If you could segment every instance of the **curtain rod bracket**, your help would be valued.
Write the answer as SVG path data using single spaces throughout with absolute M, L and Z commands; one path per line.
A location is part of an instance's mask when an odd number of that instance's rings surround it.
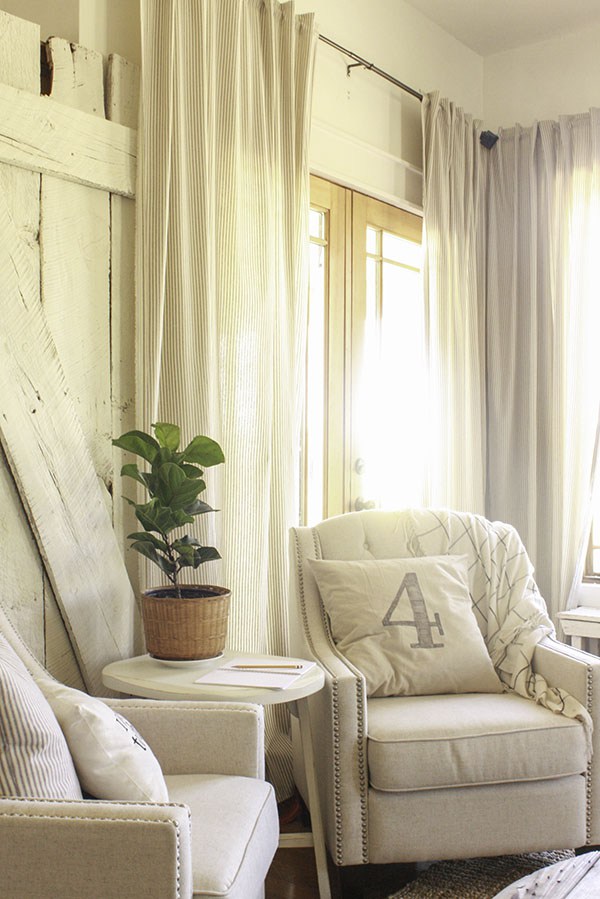
M 352 69 L 358 67 L 363 68 L 367 70 L 373 70 L 375 64 L 364 62 L 357 62 L 355 63 L 347 64 L 346 69 L 347 67 L 347 77 L 350 77 Z

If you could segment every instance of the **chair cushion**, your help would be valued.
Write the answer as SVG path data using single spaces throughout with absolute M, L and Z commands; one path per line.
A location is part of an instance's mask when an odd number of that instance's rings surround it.
M 45 677 L 37 681 L 51 706 L 66 738 L 82 788 L 95 799 L 163 802 L 168 800 L 168 792 L 160 765 L 150 748 L 130 722 L 99 699 Z
M 229 899 L 247 899 L 258 895 L 278 845 L 279 829 L 276 801 L 272 785 L 259 779 L 227 775 L 167 775 L 166 779 L 170 801 L 182 803 L 190 807 L 192 823 L 192 872 L 195 897 L 225 897 Z
M 374 699 L 368 701 L 368 768 L 371 787 L 384 791 L 405 791 L 546 779 L 585 772 L 587 763 L 587 752 L 584 728 L 579 721 L 553 713 L 530 700 L 511 693 L 487 695 L 476 694 Z
M 0 795 L 4 796 L 52 799 L 82 799 L 82 794 L 73 763 L 65 738 L 50 706 L 22 662 L 5 639 L 0 635 Z
M 501 692 L 503 687 L 494 669 L 472 607 L 468 584 L 467 556 L 444 555 L 416 558 L 350 561 L 308 560 L 308 564 L 316 579 L 324 606 L 330 618 L 332 634 L 340 652 L 365 675 L 369 697 L 479 692 Z

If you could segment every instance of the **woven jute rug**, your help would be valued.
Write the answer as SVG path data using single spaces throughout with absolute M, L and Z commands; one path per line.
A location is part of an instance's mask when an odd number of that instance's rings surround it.
M 534 871 L 574 856 L 574 851 L 565 850 L 496 857 L 436 862 L 424 871 L 413 881 L 388 898 L 390 899 L 490 899 L 507 886 Z

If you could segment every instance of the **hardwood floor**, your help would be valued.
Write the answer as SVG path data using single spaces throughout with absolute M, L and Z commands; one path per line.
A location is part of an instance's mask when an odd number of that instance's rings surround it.
M 338 868 L 329 860 L 329 871 L 332 899 L 385 899 L 417 876 L 417 865 L 373 865 Z M 280 848 L 276 853 L 266 880 L 265 899 L 319 899 L 314 850 L 310 848 Z M 301 832 L 310 828 L 310 820 L 306 808 L 299 796 L 295 796 L 279 805 L 281 832 Z
M 417 872 L 416 865 L 377 865 L 361 866 L 339 869 L 330 864 L 330 879 L 333 899 L 384 899 L 414 878 Z M 313 850 L 306 848 L 285 848 L 277 851 L 266 881 L 266 899 L 319 899 L 316 870 Z

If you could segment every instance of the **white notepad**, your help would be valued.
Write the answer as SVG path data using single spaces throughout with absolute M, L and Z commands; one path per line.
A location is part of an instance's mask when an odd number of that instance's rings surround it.
M 240 687 L 259 687 L 275 689 L 285 689 L 293 686 L 304 673 L 314 667 L 316 663 L 311 661 L 282 663 L 279 667 L 276 663 L 265 660 L 262 665 L 257 659 L 238 657 L 227 662 L 196 679 L 195 683 L 204 684 L 228 685 Z M 290 668 L 291 663 L 299 667 Z

